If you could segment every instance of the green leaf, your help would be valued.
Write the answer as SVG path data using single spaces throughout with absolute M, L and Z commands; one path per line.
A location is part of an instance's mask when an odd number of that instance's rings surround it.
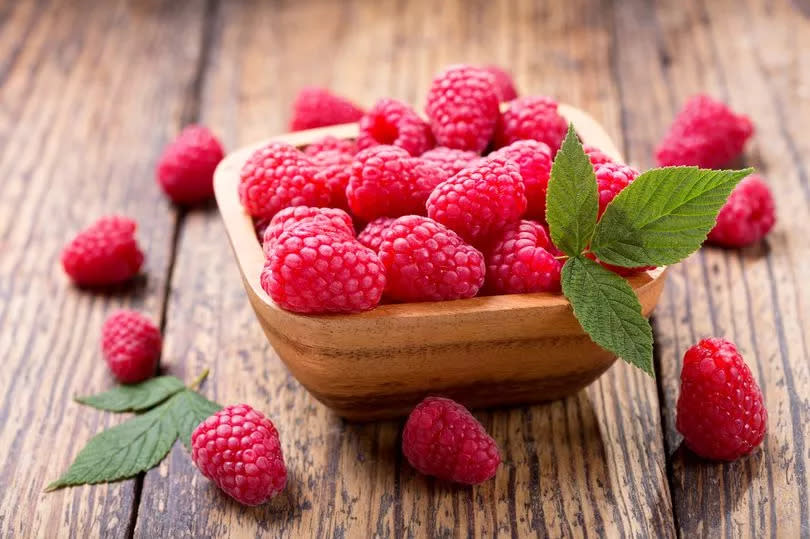
M 115 412 L 134 411 L 142 411 L 150 408 L 162 402 L 172 395 L 180 391 L 185 387 L 182 381 L 173 376 L 159 376 L 134 385 L 120 385 L 108 391 L 96 395 L 74 398 L 78 402 L 102 410 Z
M 580 324 L 594 342 L 654 377 L 653 364 L 653 338 L 650 324 L 642 315 L 640 303 L 632 288 L 626 280 L 593 261 L 582 256 L 568 258 L 562 270 L 562 286 L 563 292 L 572 305 L 574 313 Z
M 695 167 L 668 167 L 646 171 L 619 193 L 607 207 L 596 229 L 590 249 L 602 261 L 619 266 L 632 267 L 651 265 L 656 266 L 676 263 L 698 249 L 715 223 L 718 213 L 737 183 L 752 172 L 751 168 L 739 171 L 699 169 Z
M 178 400 L 177 405 L 172 408 L 172 417 L 180 439 L 189 451 L 191 450 L 190 438 L 193 431 L 202 421 L 216 412 L 222 409 L 222 406 L 205 398 L 193 391 L 189 390 L 185 390 L 177 394 L 172 400 Z
M 553 242 L 557 247 L 570 256 L 578 256 L 590 242 L 596 225 L 598 212 L 598 189 L 593 167 L 570 123 L 567 135 L 554 160 L 547 190 L 546 216 Z

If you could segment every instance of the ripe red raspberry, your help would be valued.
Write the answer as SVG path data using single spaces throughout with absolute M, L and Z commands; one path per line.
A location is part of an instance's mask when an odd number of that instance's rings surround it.
M 607 206 L 617 194 L 633 181 L 639 175 L 639 171 L 626 165 L 614 163 L 604 163 L 594 166 L 599 194 L 599 217 L 604 212 Z
M 359 120 L 359 133 L 357 141 L 357 145 L 360 150 L 379 145 L 392 145 L 406 150 L 410 155 L 418 156 L 434 146 L 435 142 L 429 126 L 410 106 L 395 99 L 385 98 L 380 100 Z
M 227 494 L 242 504 L 252 506 L 262 504 L 282 491 L 286 485 L 287 473 L 278 433 L 273 423 L 261 413 L 246 404 L 230 405 L 209 417 L 195 428 L 191 436 L 192 460 L 204 476 L 212 481 Z
M 283 232 L 302 222 L 313 222 L 331 226 L 345 233 L 346 238 L 354 238 L 354 227 L 350 216 L 341 209 L 333 208 L 319 208 L 303 206 L 295 206 L 283 209 L 274 216 L 264 231 L 262 238 L 262 243 L 266 258 L 270 256 L 278 238 Z
M 312 163 L 321 168 L 321 169 L 337 165 L 344 166 L 350 165 L 353 159 L 353 155 L 336 150 L 324 150 L 314 155 L 310 156 Z
M 677 404 L 676 427 L 683 436 L 687 446 L 698 455 L 708 459 L 731 461 L 748 454 L 762 442 L 766 432 L 767 414 L 761 391 L 746 364 L 733 343 L 725 339 L 709 338 L 701 341 L 686 352 L 681 373 L 681 391 Z
M 332 194 L 324 181 L 315 177 L 319 170 L 306 155 L 288 144 L 277 142 L 272 142 L 254 152 L 242 167 L 239 189 L 240 198 L 247 212 L 254 217 L 271 217 L 285 207 L 302 205 L 313 206 L 328 206 Z
M 501 157 L 515 162 L 518 166 L 525 185 L 527 202 L 526 216 L 538 219 L 545 220 L 546 198 L 547 188 L 553 159 L 550 148 L 545 143 L 533 140 L 521 140 L 513 143 L 493 153 L 490 157 Z
M 286 310 L 303 313 L 344 313 L 366 311 L 378 305 L 386 283 L 385 270 L 376 253 L 358 242 L 355 238 L 346 238 L 346 231 L 327 224 L 315 222 L 304 222 L 296 225 L 285 231 L 279 236 L 261 275 L 261 285 L 275 303 Z
M 740 154 L 748 138 L 753 134 L 754 128 L 749 118 L 743 115 L 737 115 L 724 104 L 706 95 L 696 95 L 686 102 L 656 150 L 656 158 L 660 166 L 690 165 L 706 168 L 720 168 Z
M 223 147 L 207 127 L 196 125 L 192 125 L 187 127 L 170 143 L 165 148 L 158 162 L 156 174 L 160 186 L 173 202 L 184 205 L 193 205 L 213 197 L 213 177 L 214 171 L 224 155 Z
M 606 163 L 613 163 L 614 161 L 611 157 L 606 154 L 599 149 L 593 146 L 585 144 L 583 148 L 590 161 L 593 166 L 595 166 Z
M 360 243 L 377 252 L 383 239 L 383 234 L 396 219 L 387 217 L 380 217 L 368 223 L 362 231 L 358 234 L 357 238 Z
M 412 215 L 398 218 L 383 232 L 383 239 L 379 247 L 379 256 L 385 268 L 387 280 L 385 294 L 393 300 L 408 302 L 449 300 L 467 298 L 475 296 L 483 283 L 485 276 L 485 266 L 483 254 L 467 244 L 453 231 L 426 217 Z
M 562 266 L 561 262 L 555 259 L 550 247 L 551 243 L 543 226 L 535 222 L 524 220 L 509 225 L 496 236 L 487 259 L 487 290 L 496 294 L 530 293 L 539 292 L 560 292 L 560 274 Z
M 482 69 L 492 75 L 495 81 L 496 93 L 500 102 L 506 102 L 515 99 L 518 95 L 511 75 L 509 72 L 498 66 L 494 65 L 483 66 Z
M 357 146 L 355 141 L 348 139 L 341 139 L 331 135 L 327 135 L 304 147 L 303 152 L 310 157 L 314 157 L 323 152 L 335 151 L 343 154 L 354 155 L 357 151 Z
M 361 108 L 345 98 L 334 94 L 328 89 L 316 87 L 305 87 L 300 90 L 294 101 L 290 123 L 290 129 L 293 131 L 354 122 L 358 121 L 364 112 Z
M 496 443 L 474 416 L 462 405 L 446 398 L 428 397 L 416 406 L 407 419 L 402 436 L 402 446 L 403 452 L 409 463 L 420 473 L 449 481 L 471 485 L 479 484 L 493 477 L 501 461 L 500 453 Z
M 452 176 L 467 167 L 472 165 L 481 158 L 476 152 L 461 150 L 444 147 L 437 147 L 423 153 L 420 158 L 431 163 L 442 169 L 448 177 Z
M 160 331 L 156 325 L 148 318 L 134 310 L 118 310 L 109 315 L 102 326 L 101 346 L 104 358 L 115 377 L 121 382 L 127 384 L 140 382 L 154 375 L 156 371 L 162 343 Z
M 382 145 L 369 148 L 358 153 L 352 165 L 352 173 L 346 193 L 349 206 L 353 214 L 362 219 L 369 221 L 381 216 L 396 217 L 408 214 L 425 214 L 425 202 L 434 187 L 447 177 L 442 170 L 431 163 L 412 157 L 403 149 L 394 146 Z
M 755 243 L 764 237 L 775 224 L 775 208 L 773 198 L 770 190 L 759 174 L 752 174 L 740 182 L 731 194 L 718 216 L 716 225 L 708 236 L 709 241 L 716 244 L 731 247 L 742 247 Z
M 558 112 L 558 103 L 550 97 L 542 96 L 526 96 L 512 100 L 499 119 L 495 135 L 495 143 L 498 148 L 509 145 L 519 140 L 536 140 L 546 143 L 555 156 L 567 131 L 567 122 Z
M 129 280 L 137 274 L 142 265 L 144 257 L 135 239 L 136 222 L 128 218 L 119 216 L 108 216 L 100 219 L 82 231 L 65 246 L 61 254 L 61 262 L 66 273 L 79 286 L 100 286 L 116 284 Z
M 486 148 L 492 137 L 499 114 L 499 102 L 493 76 L 482 69 L 466 65 L 455 65 L 448 68 L 434 78 L 427 97 L 426 113 L 430 121 L 430 126 L 438 144 L 447 147 L 473 151 L 480 153 Z
M 316 183 L 324 183 L 330 194 L 328 206 L 334 208 L 339 208 L 349 212 L 349 207 L 346 192 L 351 176 L 351 161 L 347 164 L 334 164 L 323 168 L 316 174 L 315 179 Z
M 452 229 L 468 241 L 474 244 L 485 240 L 488 236 L 512 222 L 518 221 L 525 212 L 527 205 L 525 186 L 517 165 L 512 161 L 499 158 L 488 158 L 479 165 L 465 169 L 437 186 L 431 194 L 427 202 L 428 216 Z

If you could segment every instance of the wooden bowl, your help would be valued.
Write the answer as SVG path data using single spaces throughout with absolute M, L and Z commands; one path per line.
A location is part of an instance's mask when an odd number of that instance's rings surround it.
M 615 361 L 616 357 L 593 343 L 577 322 L 565 297 L 545 293 L 481 297 L 452 301 L 383 305 L 364 313 L 345 315 L 300 315 L 280 309 L 262 289 L 259 278 L 265 260 L 250 217 L 243 211 L 237 192 L 240 169 L 250 154 L 268 140 L 233 152 L 222 161 L 215 173 L 216 197 L 249 299 L 271 344 L 298 381 L 320 401 L 344 418 L 363 421 L 404 415 L 426 395 L 445 395 L 474 408 L 553 400 L 575 392 L 592 382 Z M 598 122 L 582 111 L 562 104 L 559 111 L 573 123 L 583 140 L 621 161 L 621 154 Z M 665 268 L 630 278 L 647 317 L 659 299 L 665 280 Z M 351 139 L 357 135 L 356 123 L 285 134 L 271 139 L 302 147 L 325 135 Z

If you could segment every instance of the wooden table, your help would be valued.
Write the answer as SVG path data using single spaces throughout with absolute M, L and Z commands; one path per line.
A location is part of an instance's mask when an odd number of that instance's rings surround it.
M 810 4 L 804 0 L 683 1 L 659 8 L 637 0 L 610 2 L 371 2 L 25 1 L 0 3 L 0 377 L 0 537 L 255 536 L 283 537 L 462 536 L 810 536 L 810 356 L 808 352 L 810 229 Z M 495 480 L 470 490 L 419 477 L 403 460 L 398 448 L 400 423 L 348 424 L 336 418 L 296 383 L 266 343 L 246 299 L 216 209 L 177 211 L 161 196 L 152 176 L 161 147 L 188 121 L 210 124 L 230 149 L 284 130 L 292 96 L 303 84 L 324 84 L 365 104 L 386 95 L 421 104 L 433 73 L 456 61 L 493 62 L 511 67 L 523 93 L 547 93 L 583 107 L 601 120 L 636 166 L 652 166 L 652 149 L 680 104 L 693 93 L 707 91 L 753 117 L 758 131 L 744 158 L 771 180 L 779 211 L 779 224 L 764 244 L 739 251 L 703 250 L 674 269 L 655 318 L 657 382 L 621 363 L 577 396 L 546 405 L 476 413 L 501 446 L 505 460 Z M 106 313 L 120 305 L 141 309 L 162 322 L 165 338 L 162 369 L 185 379 L 211 368 L 203 393 L 222 403 L 248 402 L 269 414 L 279 427 L 291 475 L 287 492 L 265 506 L 246 509 L 230 501 L 199 474 L 179 443 L 159 467 L 128 482 L 43 493 L 93 434 L 123 418 L 73 404 L 71 396 L 106 389 L 113 383 L 98 353 L 99 330 Z M 762 387 L 770 415 L 768 436 L 760 452 L 732 464 L 702 463 L 683 448 L 673 424 L 680 360 L 687 347 L 707 335 L 727 336 L 737 342 Z M 95 294 L 70 287 L 57 262 L 62 243 L 92 218 L 117 211 L 138 219 L 140 240 L 148 255 L 143 279 L 116 292 Z

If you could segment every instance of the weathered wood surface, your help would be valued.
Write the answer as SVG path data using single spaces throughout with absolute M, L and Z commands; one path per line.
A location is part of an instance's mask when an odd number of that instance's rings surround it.
M 810 287 L 803 286 L 803 265 L 810 255 L 810 140 L 804 135 L 810 116 L 810 19 L 805 1 L 696 1 L 659 6 L 638 2 L 332 2 L 20 2 L 0 2 L 0 329 L 0 450 L 0 536 L 345 536 L 675 536 L 810 536 L 807 493 L 810 432 L 810 358 L 806 345 L 810 307 Z M 207 122 L 231 149 L 284 130 L 289 104 L 299 86 L 322 83 L 367 105 L 386 94 L 420 105 L 434 71 L 455 61 L 492 62 L 510 66 L 522 91 L 548 93 L 590 111 L 618 141 L 632 163 L 650 167 L 652 148 L 681 101 L 704 89 L 752 116 L 759 130 L 744 160 L 761 169 L 775 187 L 780 223 L 765 245 L 737 252 L 706 249 L 674 269 L 656 318 L 658 384 L 621 363 L 575 397 L 547 405 L 476 413 L 503 448 L 504 463 L 495 480 L 475 489 L 453 487 L 416 475 L 400 457 L 398 421 L 359 425 L 342 422 L 300 388 L 269 347 L 248 303 L 219 218 L 214 207 L 178 214 L 159 196 L 151 173 L 161 147 L 183 122 Z M 111 385 L 96 348 L 103 315 L 118 305 L 133 305 L 165 320 L 164 371 L 187 379 L 211 367 L 203 393 L 222 403 L 248 402 L 268 413 L 279 428 L 291 476 L 287 492 L 266 506 L 248 509 L 231 502 L 198 473 L 179 444 L 162 465 L 141 478 L 106 486 L 80 487 L 43 495 L 42 488 L 65 468 L 86 439 L 118 418 L 80 408 L 69 397 Z M 681 355 L 697 338 L 714 333 L 738 342 L 764 390 L 771 426 L 762 452 L 733 464 L 706 464 L 683 450 L 673 422 Z M 133 287 L 96 295 L 69 287 L 56 262 L 64 239 L 97 215 L 114 211 L 130 214 L 140 222 L 139 237 L 148 255 L 145 277 Z

